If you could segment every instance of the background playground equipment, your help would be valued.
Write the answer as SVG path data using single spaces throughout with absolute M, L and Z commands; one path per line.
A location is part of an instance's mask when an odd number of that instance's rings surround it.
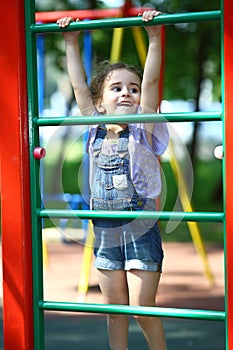
M 186 116 L 177 114 L 166 115 L 169 120 L 194 120 L 198 118 L 204 120 L 222 120 L 224 127 L 224 157 L 223 161 L 224 177 L 224 213 L 202 213 L 198 212 L 180 213 L 148 213 L 152 216 L 159 215 L 161 220 L 174 219 L 182 217 L 184 221 L 219 221 L 224 223 L 225 233 L 225 276 L 226 308 L 224 312 L 218 312 L 207 310 L 193 310 L 153 308 L 135 308 L 123 306 L 67 303 L 58 303 L 43 300 L 42 265 L 41 218 L 49 216 L 90 218 L 93 214 L 89 211 L 76 211 L 72 212 L 48 210 L 44 211 L 40 209 L 40 198 L 38 190 L 38 177 L 39 161 L 33 158 L 33 149 L 40 144 L 37 133 L 39 126 L 59 123 L 64 119 L 53 118 L 53 122 L 50 118 L 38 119 L 35 63 L 36 59 L 35 40 L 35 33 L 57 31 L 57 27 L 52 25 L 34 25 L 34 6 L 31 1 L 16 0 L 9 2 L 1 2 L 1 13 L 7 14 L 2 18 L 5 29 L 11 22 L 11 29 L 8 36 L 2 36 L 3 46 L 8 49 L 2 51 L 1 62 L 3 82 L 2 86 L 4 98 L 2 105 L 2 112 L 8 116 L 8 124 L 5 118 L 1 118 L 1 149 L 7 150 L 1 156 L 2 225 L 3 263 L 4 349 L 8 350 L 15 349 L 43 349 L 44 345 L 43 326 L 43 318 L 44 310 L 80 311 L 102 313 L 146 314 L 152 316 L 162 316 L 205 319 L 226 321 L 226 345 L 228 350 L 233 349 L 233 329 L 232 325 L 233 309 L 232 248 L 232 238 L 233 222 L 232 215 L 233 191 L 231 150 L 233 146 L 232 132 L 233 128 L 232 119 L 233 110 L 231 81 L 233 52 L 232 20 L 233 6 L 231 0 L 225 0 L 221 11 L 213 11 L 213 13 L 193 13 L 162 16 L 156 21 L 164 24 L 182 21 L 205 20 L 221 20 L 222 26 L 222 44 L 224 69 L 223 73 L 223 111 L 217 115 L 193 113 Z M 92 21 L 92 27 L 112 27 L 133 25 L 140 26 L 140 22 L 137 18 L 127 19 Z M 28 62 L 28 83 L 26 77 L 25 35 L 23 26 L 25 9 L 27 9 L 26 25 Z M 90 118 L 83 117 L 73 118 L 72 123 L 79 124 L 90 124 Z M 74 24 L 71 29 L 91 29 L 89 23 Z M 32 191 L 30 197 L 29 156 L 31 161 L 31 187 Z M 139 116 L 127 117 L 127 121 L 137 121 Z M 145 115 L 146 121 L 153 121 L 154 115 Z M 9 47 L 9 39 L 13 40 L 17 45 Z M 11 88 L 8 92 L 6 88 L 10 76 Z M 29 111 L 29 135 L 26 133 Z M 114 122 L 120 122 L 121 118 L 115 117 Z M 105 122 L 104 116 L 96 122 Z M 103 213 L 104 216 L 110 217 L 112 213 Z M 28 85 L 28 97 L 24 94 Z M 9 135 L 9 125 L 11 125 L 11 139 Z M 30 154 L 25 152 L 29 144 Z M 35 230 L 31 236 L 31 226 Z M 123 217 L 125 213 L 117 213 Z M 30 221 L 30 211 L 33 215 Z

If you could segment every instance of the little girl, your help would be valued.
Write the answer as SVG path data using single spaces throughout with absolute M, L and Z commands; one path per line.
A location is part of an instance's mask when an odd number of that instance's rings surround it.
M 166 124 L 162 123 L 139 123 L 135 124 L 117 124 L 95 125 L 90 126 L 87 146 L 90 157 L 91 210 L 155 210 L 155 202 L 161 190 L 160 171 L 158 157 L 166 150 L 168 143 L 168 134 Z M 156 220 L 125 220 L 93 219 L 95 238 L 95 265 L 98 270 L 98 279 L 105 303 L 130 305 L 155 306 L 155 299 L 161 273 L 163 254 L 160 234 Z M 112 64 L 104 62 L 99 68 L 99 72 L 92 80 L 89 89 L 80 55 L 78 40 L 79 32 L 64 32 L 68 71 L 75 95 L 76 100 L 82 114 L 95 116 L 146 113 L 156 113 L 158 108 L 158 84 L 160 75 L 161 55 L 161 47 L 160 26 L 145 26 L 149 39 L 148 51 L 143 76 L 133 67 L 122 63 Z M 144 334 L 150 350 L 166 350 L 166 344 L 162 321 L 157 317 L 135 316 Z M 108 325 L 109 341 L 111 350 L 126 350 L 128 345 L 128 317 L 124 315 L 108 315 Z M 142 21 L 148 22 L 160 13 L 156 9 L 142 13 Z M 69 17 L 58 19 L 57 24 L 62 28 L 67 26 L 74 20 Z

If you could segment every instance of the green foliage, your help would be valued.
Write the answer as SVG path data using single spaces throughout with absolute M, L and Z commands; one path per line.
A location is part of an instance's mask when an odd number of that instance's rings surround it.
M 166 26 L 165 64 L 164 69 L 164 98 L 169 100 L 174 99 L 192 99 L 196 100 L 199 93 L 201 81 L 208 78 L 212 81 L 213 87 L 213 98 L 218 101 L 221 99 L 220 64 L 220 30 L 218 22 L 205 22 L 201 23 L 191 23 L 172 25 Z M 56 83 L 59 78 L 59 74 L 66 72 L 66 63 L 63 38 L 61 34 L 46 35 L 45 46 L 47 66 L 45 90 L 47 100 L 55 88 L 56 90 Z M 219 0 L 204 1 L 198 0 L 194 1 L 182 0 L 152 0 L 150 1 L 137 1 L 137 6 L 150 5 L 157 8 L 165 13 L 172 13 L 215 10 L 220 9 L 220 4 Z M 93 45 L 93 64 L 110 57 L 112 38 L 112 29 L 92 31 Z M 101 6 L 101 2 L 94 1 L 90 2 L 65 0 L 57 2 L 51 1 L 44 2 L 37 0 L 37 8 L 44 11 L 50 10 L 94 8 Z M 139 60 L 136 53 L 135 44 L 132 38 L 131 30 L 125 29 L 124 40 L 121 60 L 139 65 Z
M 201 81 L 208 78 L 213 82 L 213 99 L 218 101 L 221 99 L 220 62 L 220 28 L 218 22 L 204 22 L 202 23 L 188 23 L 166 26 L 166 37 L 164 83 L 164 98 L 169 100 L 172 99 L 183 99 L 185 100 L 192 99 L 196 100 L 201 88 Z M 141 0 L 138 5 L 147 5 L 149 4 L 165 13 L 176 13 L 220 10 L 220 0 L 207 1 L 197 0 L 193 1 L 187 0 L 166 0 L 162 1 L 158 0 L 145 1 Z

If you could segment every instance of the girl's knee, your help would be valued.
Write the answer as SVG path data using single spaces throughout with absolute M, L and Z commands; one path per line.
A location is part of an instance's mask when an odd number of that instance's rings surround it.
M 136 315 L 133 316 L 133 317 L 142 328 L 147 327 L 145 326 L 149 325 L 150 321 L 151 318 L 146 316 Z
M 108 322 L 109 324 L 113 324 L 118 322 L 122 322 L 123 321 L 128 320 L 127 316 L 123 315 L 119 315 L 112 314 L 108 315 Z
M 161 323 L 161 319 L 156 317 L 143 316 L 139 315 L 140 316 L 136 315 L 135 314 L 134 318 L 142 329 L 144 330 L 148 330 L 155 327 L 155 328 L 160 327 Z

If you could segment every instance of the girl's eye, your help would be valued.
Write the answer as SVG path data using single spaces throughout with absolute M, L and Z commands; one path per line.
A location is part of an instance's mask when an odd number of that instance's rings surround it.
M 138 91 L 138 89 L 136 88 L 133 88 L 129 89 L 129 92 L 132 93 L 137 93 Z
M 118 92 L 122 91 L 121 90 L 121 88 L 117 86 L 115 87 L 113 87 L 113 91 Z

